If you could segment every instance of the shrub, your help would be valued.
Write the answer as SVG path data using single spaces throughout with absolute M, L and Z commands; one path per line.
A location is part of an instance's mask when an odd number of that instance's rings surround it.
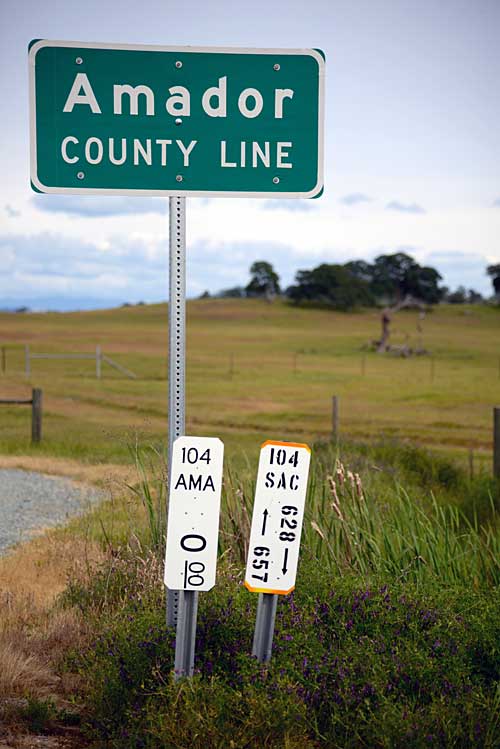
M 320 573 L 315 563 L 302 564 L 296 593 L 279 600 L 272 661 L 267 669 L 250 656 L 256 601 L 229 570 L 210 593 L 201 595 L 196 647 L 196 677 L 191 681 L 172 682 L 174 633 L 166 628 L 162 600 L 151 595 L 143 599 L 122 600 L 121 608 L 101 618 L 102 632 L 89 651 L 78 657 L 79 668 L 85 678 L 90 716 L 88 731 L 100 747 L 257 747 L 350 747 L 491 746 L 498 719 L 500 660 L 500 601 L 496 598 L 460 587 L 445 591 L 398 582 L 384 583 L 380 578 L 362 586 L 352 575 L 343 579 Z

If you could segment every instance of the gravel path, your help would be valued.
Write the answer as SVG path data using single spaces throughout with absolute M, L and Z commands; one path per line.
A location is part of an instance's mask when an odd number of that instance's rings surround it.
M 89 505 L 102 499 L 102 494 L 96 489 L 79 485 L 68 479 L 43 475 L 38 473 L 12 469 L 0 469 L 0 555 L 10 546 L 28 539 L 39 529 L 64 523 L 70 517 L 83 512 Z

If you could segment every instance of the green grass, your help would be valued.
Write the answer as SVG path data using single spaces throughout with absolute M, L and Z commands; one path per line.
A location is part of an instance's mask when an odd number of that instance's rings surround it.
M 272 305 L 256 300 L 202 300 L 188 303 L 187 377 L 187 433 L 215 435 L 225 440 L 227 455 L 236 456 L 242 451 L 255 457 L 260 443 L 267 438 L 299 438 L 308 442 L 327 437 L 331 428 L 331 395 L 340 396 L 342 435 L 353 439 L 392 436 L 445 451 L 466 463 L 469 448 L 474 448 L 476 469 L 491 470 L 491 411 L 498 398 L 500 353 L 495 343 L 500 317 L 500 310 L 488 307 L 445 307 L 434 310 L 423 322 L 422 342 L 433 355 L 434 378 L 429 357 L 398 359 L 363 352 L 363 346 L 379 334 L 379 313 L 373 310 L 352 314 L 293 308 L 279 301 Z M 165 304 L 104 311 L 64 314 L 0 315 L 0 344 L 7 345 L 7 373 L 0 376 L 0 393 L 4 397 L 28 394 L 31 385 L 43 387 L 45 402 L 44 441 L 36 451 L 94 462 L 129 462 L 127 445 L 135 435 L 158 446 L 165 442 L 167 427 L 167 310 Z M 128 380 L 104 364 L 102 381 L 95 380 L 93 362 L 33 360 L 30 382 L 25 381 L 22 345 L 28 342 L 33 352 L 90 352 L 100 343 L 104 352 L 138 374 L 138 381 Z M 0 453 L 29 453 L 29 408 L 1 407 Z M 394 342 L 417 341 L 416 313 L 405 311 L 395 317 Z

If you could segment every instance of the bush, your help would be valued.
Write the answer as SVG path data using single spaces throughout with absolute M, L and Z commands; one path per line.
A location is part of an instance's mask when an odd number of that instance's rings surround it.
M 77 657 L 88 688 L 87 703 L 91 717 L 87 727 L 97 746 L 141 748 L 166 747 L 297 747 L 492 746 L 498 719 L 500 666 L 500 599 L 462 588 L 444 591 L 395 582 L 385 583 L 380 579 L 361 586 L 353 576 L 333 580 L 311 563 L 302 565 L 296 593 L 279 599 L 272 661 L 267 669 L 250 656 L 256 600 L 228 570 L 211 593 L 201 595 L 196 647 L 196 678 L 175 684 L 172 680 L 174 633 L 166 628 L 163 601 L 150 595 L 144 603 L 134 596 L 99 621 L 103 631 L 89 651 Z

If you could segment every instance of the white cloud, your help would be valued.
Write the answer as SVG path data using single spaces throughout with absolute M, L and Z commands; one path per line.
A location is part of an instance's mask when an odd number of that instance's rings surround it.
M 406 204 L 393 200 L 386 205 L 386 210 L 390 210 L 397 211 L 405 213 L 420 214 L 426 214 L 426 210 L 416 203 Z
M 437 268 L 441 273 L 445 284 L 453 289 L 461 285 L 467 288 L 473 288 L 489 296 L 492 292 L 491 284 L 486 274 L 486 268 L 488 264 L 487 258 L 476 253 L 463 251 L 447 251 L 443 250 L 428 253 L 425 258 L 426 264 Z
M 9 218 L 16 218 L 20 216 L 20 211 L 19 211 L 11 206 L 10 204 L 6 204 L 4 207 L 6 213 Z
M 132 214 L 155 213 L 165 213 L 165 200 L 152 197 L 123 197 L 107 196 L 103 198 L 95 196 L 59 195 L 46 195 L 38 194 L 32 197 L 33 204 L 40 210 L 51 213 L 59 213 L 87 217 L 120 216 Z
M 265 210 L 270 210 L 296 212 L 308 212 L 313 210 L 318 206 L 314 200 L 290 199 L 271 199 L 269 200 L 263 201 L 262 206 Z
M 342 204 L 350 206 L 364 203 L 368 203 L 372 201 L 370 197 L 363 193 L 356 192 L 345 195 L 338 200 Z
M 404 205 L 411 205 L 413 196 L 430 210 L 425 217 L 413 212 L 384 209 L 395 185 L 389 180 L 378 183 L 366 180 L 367 195 L 380 195 L 380 201 L 367 203 L 360 212 L 331 193 L 315 201 L 304 202 L 305 206 L 313 205 L 313 210 L 290 210 L 289 202 L 301 205 L 302 201 L 274 201 L 280 208 L 269 211 L 266 201 L 246 199 L 188 199 L 186 215 L 187 237 L 188 291 L 190 295 L 248 283 L 248 268 L 254 260 L 266 259 L 274 264 L 285 286 L 292 283 L 298 269 L 311 268 L 322 262 L 341 263 L 353 259 L 373 259 L 376 255 L 395 252 L 402 248 L 420 263 L 433 263 L 444 276 L 446 285 L 469 284 L 489 294 L 489 280 L 482 275 L 485 264 L 500 262 L 500 213 L 484 200 L 475 206 L 440 196 L 437 188 L 425 194 L 422 185 L 415 191 L 409 182 L 399 193 Z M 3 272 L 0 282 L 0 297 L 12 299 L 17 306 L 35 298 L 48 297 L 55 302 L 51 306 L 74 304 L 74 300 L 97 300 L 99 304 L 118 304 L 139 299 L 149 301 L 166 299 L 168 284 L 168 199 L 154 199 L 158 212 L 125 211 L 119 215 L 109 209 L 97 217 L 102 202 L 113 198 L 99 198 L 92 208 L 83 207 L 83 213 L 39 209 L 30 196 L 23 200 L 16 197 L 14 205 L 22 211 L 22 219 L 10 220 L 4 211 L 0 233 L 0 255 Z M 478 269 L 476 273 L 458 261 L 455 253 L 475 259 Z M 365 193 L 356 193 L 357 179 L 343 185 L 345 197 Z M 13 233 L 14 225 L 25 234 Z M 113 283 L 106 284 L 106 278 L 113 278 Z

